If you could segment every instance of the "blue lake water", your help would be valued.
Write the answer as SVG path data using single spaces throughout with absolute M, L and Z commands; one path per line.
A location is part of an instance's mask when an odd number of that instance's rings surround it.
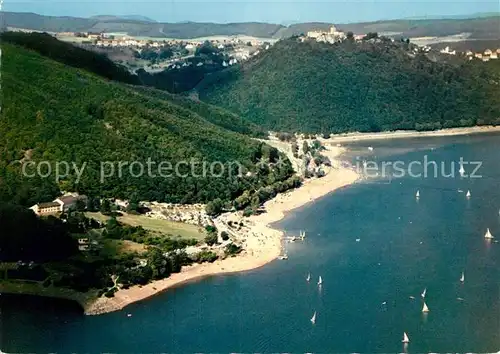
M 412 161 L 423 161 L 425 154 L 429 160 L 445 163 L 448 172 L 452 161 L 481 161 L 480 178 L 441 177 L 417 178 L 413 177 L 369 179 L 342 189 L 289 215 L 279 226 L 294 235 L 302 229 L 308 231 L 305 243 L 287 244 L 289 260 L 274 262 L 260 269 L 244 273 L 212 277 L 174 289 L 151 299 L 127 307 L 124 311 L 93 317 L 84 316 L 73 304 L 48 299 L 2 295 L 0 301 L 0 348 L 7 352 L 400 352 L 492 352 L 500 350 L 500 243 L 483 239 L 487 227 L 500 241 L 500 135 L 477 135 L 460 137 L 405 139 L 353 144 L 348 158 L 355 162 L 357 153 L 372 161 L 402 161 L 406 166 Z M 427 287 L 426 302 L 431 312 L 422 314 L 423 301 L 419 294 Z M 406 348 L 400 343 L 405 330 L 411 341 Z M 320 290 L 316 284 L 319 275 L 325 280 Z M 309 319 L 317 311 L 317 322 L 313 326 Z M 304 280 L 309 271 L 313 278 L 309 284 Z M 464 197 L 467 190 L 472 191 L 471 199 Z M 421 195 L 417 201 L 414 195 L 418 189 Z M 374 147 L 373 153 L 367 151 L 368 144 Z M 464 271 L 465 283 L 458 281 Z M 465 165 L 466 174 L 473 172 Z

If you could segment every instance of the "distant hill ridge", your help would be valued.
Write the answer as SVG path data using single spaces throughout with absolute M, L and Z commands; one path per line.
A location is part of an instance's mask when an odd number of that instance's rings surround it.
M 332 23 L 317 22 L 293 24 L 289 26 L 276 24 L 253 22 L 220 24 L 222 23 L 201 23 L 193 22 L 171 23 L 160 23 L 144 17 L 135 15 L 127 16 L 99 16 L 91 18 L 59 17 L 38 15 L 33 13 L 3 12 L 3 21 L 5 26 L 52 32 L 102 31 L 109 32 L 125 32 L 133 36 L 163 37 L 185 39 L 221 35 L 246 35 L 261 38 L 285 38 L 312 30 L 329 28 Z M 483 15 L 476 18 L 460 19 L 409 19 L 393 20 L 359 23 L 335 24 L 339 29 L 356 33 L 381 32 L 395 32 L 407 37 L 444 36 L 467 32 L 471 34 L 471 39 L 493 39 L 500 38 L 499 24 L 500 16 L 492 14 L 491 16 Z
M 127 20 L 132 20 L 136 21 L 147 22 L 155 23 L 158 22 L 154 20 L 145 16 L 137 15 L 123 15 L 119 16 L 111 15 L 98 15 L 90 17 L 90 19 L 95 19 L 101 21 L 113 21 L 122 19 Z

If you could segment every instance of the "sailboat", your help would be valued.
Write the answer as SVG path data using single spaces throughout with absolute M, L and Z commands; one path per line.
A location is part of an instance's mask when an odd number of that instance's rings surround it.
M 471 194 L 469 190 L 468 190 L 466 194 L 466 197 L 469 198 L 471 197 Z
M 317 284 L 320 285 L 322 285 L 323 281 L 322 282 L 322 278 L 323 277 L 319 276 L 319 279 Z
M 287 253 L 284 253 L 283 255 L 278 258 L 281 260 L 287 260 L 288 258 L 288 257 Z
M 463 271 L 460 279 L 460 281 L 463 283 L 465 279 L 464 273 Z
M 316 320 L 316 311 L 315 311 L 311 319 L 309 320 L 313 323 L 311 324 L 315 324 Z
M 408 336 L 406 332 L 404 332 L 403 338 L 402 342 L 405 343 L 409 343 L 410 341 Z
M 416 193 L 416 198 L 418 199 L 420 197 L 420 193 L 418 189 Z
M 300 239 L 303 241 L 305 238 L 305 231 L 300 231 Z
M 463 175 L 465 174 L 465 170 L 463 166 L 464 165 L 461 165 L 459 171 L 460 175 L 464 176 Z
M 487 230 L 487 231 L 484 237 L 487 239 L 492 239 L 494 238 L 489 229 L 488 227 Z
M 309 273 L 306 279 L 307 282 L 309 282 L 311 278 L 311 274 Z
M 426 293 L 426 288 L 425 288 L 421 295 L 423 299 L 424 297 L 425 299 Z
M 429 309 L 425 302 L 424 301 L 422 312 L 425 313 L 429 312 Z

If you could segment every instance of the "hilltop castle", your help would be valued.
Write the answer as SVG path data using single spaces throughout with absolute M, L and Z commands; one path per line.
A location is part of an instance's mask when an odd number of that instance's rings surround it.
M 344 32 L 340 31 L 338 31 L 336 27 L 332 25 L 329 30 L 328 32 L 320 31 L 311 31 L 307 32 L 307 37 L 310 38 L 316 39 L 317 42 L 327 42 L 332 43 L 337 42 L 343 40 L 346 36 Z

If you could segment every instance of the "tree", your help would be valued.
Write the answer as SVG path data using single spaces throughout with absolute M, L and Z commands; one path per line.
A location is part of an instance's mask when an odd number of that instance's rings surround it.
M 234 202 L 234 206 L 236 209 L 237 210 L 241 210 L 248 206 L 250 204 L 251 198 L 250 194 L 248 191 L 244 191 L 242 195 L 236 198 Z
M 96 198 L 90 197 L 90 195 L 87 199 L 87 203 L 86 207 L 87 211 L 91 212 L 95 212 L 99 210 L 99 200 Z
M 228 255 L 235 255 L 241 252 L 242 250 L 242 248 L 241 247 L 234 244 L 235 243 L 230 243 L 230 244 L 226 246 L 225 250 L 225 254 Z
M 229 235 L 228 232 L 224 231 L 221 232 L 221 237 L 223 241 L 227 241 L 229 239 Z
M 210 251 L 201 251 L 197 256 L 197 260 L 199 263 L 208 262 L 212 263 L 213 262 L 218 258 L 216 254 L 214 252 Z
M 170 253 L 169 257 L 171 262 L 172 273 L 177 273 L 181 271 L 182 266 L 188 263 L 188 257 L 185 251 L 180 251 L 182 252 L 174 252 Z
M 112 216 L 106 223 L 106 228 L 104 233 L 102 234 L 106 237 L 112 239 L 121 239 L 123 235 L 123 231 L 121 226 L 119 222 L 117 221 L 116 217 Z
M 354 35 L 352 31 L 348 31 L 346 35 L 347 40 L 353 42 L 354 40 Z
M 138 198 L 136 193 L 133 193 L 129 201 L 129 203 L 126 209 L 126 210 L 128 213 L 137 214 L 140 206 L 139 203 L 139 198 Z
M 156 247 L 150 247 L 147 253 L 147 266 L 151 268 L 152 272 L 152 279 L 161 279 L 170 275 L 172 267 L 169 259 L 165 257 L 160 249 Z
M 206 225 L 205 228 L 206 232 L 209 233 L 215 233 L 217 232 L 217 228 L 214 226 L 210 225 Z
M 166 59 L 171 58 L 174 54 L 171 48 L 169 47 L 165 47 L 161 49 L 158 58 L 161 59 Z
M 101 203 L 100 210 L 102 214 L 107 215 L 111 213 L 111 205 L 109 200 L 107 199 L 103 199 Z
M 258 193 L 257 193 L 252 197 L 251 204 L 251 208 L 254 210 L 258 209 L 260 207 L 261 201 L 261 200 Z
M 320 141 L 316 139 L 312 142 L 312 146 L 314 150 L 318 150 L 321 149 L 322 145 Z
M 287 133 L 278 133 L 277 136 L 280 141 L 289 141 L 295 138 L 293 134 Z
M 363 40 L 368 40 L 378 38 L 378 33 L 376 32 L 370 32 L 368 33 L 367 33 L 365 37 L 364 36 Z
M 206 213 L 210 216 L 216 216 L 220 214 L 222 210 L 224 204 L 222 200 L 220 198 L 216 198 L 216 199 L 206 204 Z
M 81 211 L 85 211 L 86 207 L 86 204 L 84 200 L 80 199 L 78 199 L 75 204 L 76 211 L 83 212 Z
M 213 233 L 208 233 L 205 238 L 205 243 L 206 241 L 207 245 L 211 246 L 217 243 L 218 239 L 217 233 L 211 232 Z
M 197 56 L 203 56 L 201 55 L 211 56 L 217 53 L 218 52 L 217 48 L 214 47 L 210 41 L 205 41 L 201 46 L 196 49 L 195 54 Z
M 304 141 L 302 146 L 303 154 L 307 154 L 310 150 L 309 145 L 307 142 L 308 141 Z
M 254 209 L 253 211 L 252 207 L 246 207 L 243 212 L 243 216 L 246 217 L 248 217 L 254 214 Z

